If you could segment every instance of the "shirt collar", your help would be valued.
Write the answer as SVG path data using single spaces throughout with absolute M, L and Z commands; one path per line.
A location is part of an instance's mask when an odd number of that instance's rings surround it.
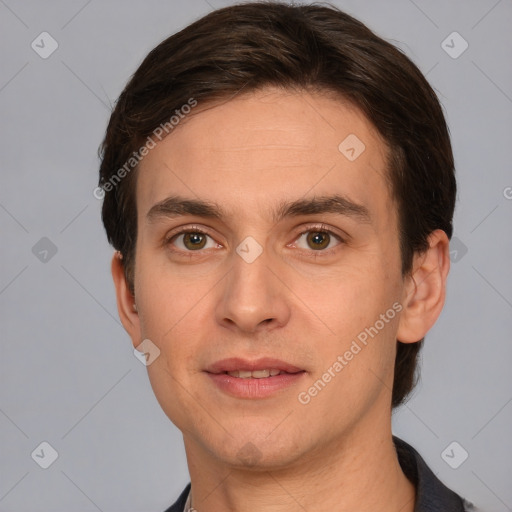
M 466 502 L 458 495 L 447 487 L 439 480 L 428 466 L 420 455 L 414 448 L 404 441 L 393 435 L 393 440 L 400 465 L 405 475 L 416 486 L 416 500 L 414 512 L 436 512 L 440 510 L 444 512 L 464 512 L 470 504 Z

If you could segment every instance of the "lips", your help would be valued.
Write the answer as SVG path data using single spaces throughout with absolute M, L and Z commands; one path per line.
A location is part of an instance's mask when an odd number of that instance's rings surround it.
M 300 386 L 302 381 L 306 378 L 307 371 L 284 361 L 273 358 L 262 358 L 255 360 L 249 360 L 241 358 L 230 358 L 215 362 L 205 370 L 205 375 L 214 386 L 224 395 L 239 399 L 250 400 L 257 400 L 270 399 Z
M 276 369 L 281 373 L 287 373 L 292 374 L 305 371 L 284 361 L 273 358 L 264 357 L 252 361 L 241 358 L 230 358 L 217 361 L 208 367 L 205 371 L 209 373 L 216 374 L 234 372 L 261 372 L 268 371 L 274 373 Z M 247 373 L 241 373 L 242 378 L 248 375 Z M 255 375 L 261 375 L 257 373 Z

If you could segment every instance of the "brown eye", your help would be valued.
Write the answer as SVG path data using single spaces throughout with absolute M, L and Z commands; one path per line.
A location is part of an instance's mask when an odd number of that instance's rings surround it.
M 197 232 L 192 232 L 188 233 L 183 233 L 183 244 L 187 249 L 192 250 L 196 250 L 204 248 L 206 244 L 207 238 L 205 234 Z
M 325 249 L 329 245 L 330 241 L 330 235 L 325 232 L 318 232 L 312 231 L 308 233 L 308 234 L 306 239 L 309 247 L 314 250 L 318 250 Z
M 186 253 L 195 252 L 199 252 L 203 249 L 208 249 L 215 248 L 217 245 L 211 236 L 201 231 L 196 230 L 194 231 L 182 231 L 174 235 L 167 239 L 166 244 L 170 246 L 173 251 L 176 249 L 180 252 Z
M 295 242 L 298 248 L 312 252 L 310 251 L 328 252 L 344 242 L 340 236 L 335 234 L 329 230 L 323 229 L 319 230 L 318 228 L 302 232 Z

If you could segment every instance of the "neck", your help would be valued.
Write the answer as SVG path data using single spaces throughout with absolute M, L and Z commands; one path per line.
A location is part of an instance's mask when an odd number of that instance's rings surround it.
M 401 470 L 392 440 L 390 420 L 388 429 L 376 430 L 374 423 L 366 429 L 359 426 L 341 439 L 328 444 L 291 465 L 284 467 L 262 467 L 249 469 L 227 464 L 215 458 L 191 439 L 184 435 L 185 446 L 191 479 L 191 506 L 198 512 L 238 512 L 252 510 L 263 512 L 303 512 L 307 510 L 325 510 L 369 512 L 376 510 L 383 512 L 413 512 L 415 503 L 415 488 Z

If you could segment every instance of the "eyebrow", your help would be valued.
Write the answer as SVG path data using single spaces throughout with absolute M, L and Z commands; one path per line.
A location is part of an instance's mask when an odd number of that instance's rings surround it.
M 363 205 L 356 203 L 342 195 L 336 194 L 305 199 L 300 199 L 290 202 L 282 201 L 271 211 L 273 222 L 276 223 L 287 217 L 296 217 L 304 215 L 331 213 L 353 218 L 363 223 L 370 223 L 372 219 L 368 208 Z M 188 215 L 220 220 L 228 216 L 224 209 L 217 203 L 205 200 L 184 198 L 180 196 L 171 196 L 153 205 L 146 215 L 147 221 L 151 223 L 163 218 L 171 218 Z

